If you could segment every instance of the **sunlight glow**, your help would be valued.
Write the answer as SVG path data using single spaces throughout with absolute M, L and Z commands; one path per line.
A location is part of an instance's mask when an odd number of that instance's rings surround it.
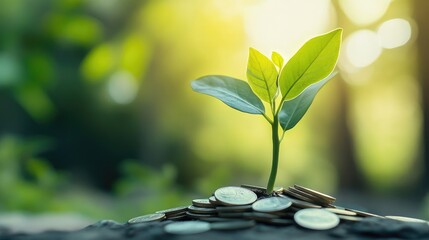
M 351 21 L 357 25 L 363 26 L 364 25 L 368 25 L 373 23 L 380 19 L 386 12 L 392 0 L 339 0 L 340 6 L 346 15 Z
M 384 48 L 390 49 L 402 46 L 406 44 L 410 40 L 411 36 L 411 32 L 412 32 L 410 23 L 406 19 L 396 18 L 383 22 L 378 29 L 377 33 L 379 40 L 380 45 Z
M 108 81 L 107 88 L 109 94 L 113 101 L 119 104 L 127 104 L 132 102 L 135 98 L 137 94 L 138 90 L 137 82 L 133 76 L 128 72 L 124 71 L 120 71 L 112 75 Z
M 248 37 L 249 45 L 256 48 L 265 54 L 270 55 L 273 50 L 279 52 L 287 58 L 291 56 L 300 46 L 305 41 L 317 34 L 319 34 L 331 27 L 335 21 L 332 17 L 333 8 L 329 0 L 318 0 L 320 1 L 306 0 L 297 1 L 289 0 L 267 0 L 258 2 L 249 6 L 245 12 L 245 30 Z
M 345 56 L 348 62 L 355 67 L 360 68 L 365 67 L 375 62 L 380 55 L 382 51 L 382 49 L 379 45 L 378 41 L 378 37 L 376 33 L 372 31 L 368 30 L 360 30 L 353 33 L 347 37 L 344 44 Z

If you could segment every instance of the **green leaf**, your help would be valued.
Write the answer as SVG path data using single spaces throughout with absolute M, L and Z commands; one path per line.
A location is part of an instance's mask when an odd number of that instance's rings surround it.
M 266 102 L 271 103 L 275 96 L 277 91 L 277 84 L 276 84 L 278 73 L 276 68 L 274 64 L 265 56 L 256 50 L 250 47 L 248 64 L 247 71 L 247 77 L 249 84 L 253 90 L 259 97 L 261 99 Z
M 260 99 L 255 95 L 248 84 L 244 81 L 236 79 L 231 77 L 218 75 L 208 75 L 210 76 L 205 76 L 191 82 L 192 89 L 197 92 L 209 95 L 214 97 L 220 100 L 229 106 L 233 108 L 246 113 L 255 114 L 263 114 L 265 110 L 264 106 Z
M 280 89 L 284 100 L 291 99 L 297 96 L 306 88 L 310 85 L 328 76 L 333 70 L 337 61 L 339 53 L 341 41 L 342 29 L 337 29 L 323 35 L 313 38 L 306 42 L 290 60 L 286 64 L 282 71 L 279 79 Z
M 284 132 L 294 127 L 300 120 L 309 108 L 317 93 L 321 88 L 326 83 L 333 77 L 337 74 L 334 72 L 327 77 L 320 81 L 309 86 L 299 95 L 295 98 L 284 102 L 282 107 L 279 113 L 279 120 L 280 124 Z
M 273 50 L 271 58 L 274 64 L 280 69 L 283 67 L 284 61 L 283 57 L 278 53 L 274 51 Z

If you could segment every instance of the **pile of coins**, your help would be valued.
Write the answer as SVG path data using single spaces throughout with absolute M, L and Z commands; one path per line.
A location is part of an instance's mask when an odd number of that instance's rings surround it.
M 287 226 L 295 223 L 304 228 L 315 230 L 326 230 L 336 227 L 342 221 L 359 221 L 366 217 L 384 217 L 374 214 L 357 210 L 341 207 L 334 205 L 336 199 L 328 195 L 302 186 L 296 185 L 285 188 L 281 188 L 268 195 L 265 188 L 257 186 L 247 185 L 241 185 L 240 187 L 234 186 L 223 187 L 216 190 L 213 195 L 206 199 L 193 199 L 192 205 L 163 210 L 155 213 L 134 218 L 127 221 L 130 224 L 168 220 L 174 220 L 174 222 L 166 225 L 164 229 L 166 232 L 174 234 L 192 234 L 212 230 L 233 230 L 249 228 L 253 227 L 257 222 L 273 225 Z M 392 216 L 388 216 L 388 218 L 400 220 L 405 220 Z

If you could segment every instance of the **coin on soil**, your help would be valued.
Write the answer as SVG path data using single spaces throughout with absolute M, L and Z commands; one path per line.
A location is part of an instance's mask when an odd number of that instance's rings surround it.
M 427 223 L 427 221 L 420 219 L 413 218 L 400 216 L 384 216 L 387 218 L 396 220 L 400 221 L 409 222 L 426 223 Z
M 339 219 L 337 215 L 328 211 L 321 209 L 315 209 L 309 208 L 307 209 L 303 209 L 295 213 L 294 218 L 295 222 L 299 225 L 305 228 L 316 230 L 325 230 L 330 229 L 336 227 L 339 223 Z
M 166 218 L 165 214 L 161 213 L 157 213 L 153 214 L 150 214 L 137 217 L 133 218 L 129 220 L 128 221 L 129 224 L 133 224 L 142 223 L 151 222 L 160 221 Z
M 382 216 L 371 213 L 367 212 L 354 209 L 349 208 L 345 208 L 345 210 L 351 211 L 356 213 L 359 216 L 368 217 L 372 217 L 385 218 Z
M 214 214 L 216 213 L 216 209 L 214 208 L 208 208 L 196 207 L 192 205 L 188 207 L 188 211 L 193 213 L 210 214 Z
M 324 199 L 330 202 L 334 202 L 336 199 L 336 198 L 331 196 L 314 190 L 298 185 L 295 184 L 294 187 L 299 190 L 306 192 L 314 196 L 316 196 Z
M 257 201 L 252 204 L 252 207 L 254 211 L 271 213 L 272 212 L 278 212 L 286 209 L 292 205 L 292 203 L 289 199 L 278 197 L 270 197 L 262 199 L 261 199 Z
M 155 212 L 158 213 L 162 213 L 166 215 L 167 216 L 176 214 L 184 212 L 186 212 L 186 211 L 188 207 L 189 206 L 181 206 L 183 207 L 178 207 L 162 210 Z
M 354 212 L 343 209 L 333 208 L 323 208 L 323 209 L 336 214 L 339 215 L 355 216 L 358 215 Z
M 212 203 L 208 200 L 210 199 L 194 199 L 192 202 L 193 205 L 199 207 L 212 208 L 214 207 Z
M 281 194 L 281 195 L 278 196 L 280 197 L 289 199 L 292 203 L 292 207 L 293 206 L 300 208 L 321 208 L 321 206 L 320 205 L 316 205 L 308 202 L 293 198 L 289 197 L 286 196 Z
M 212 196 L 208 198 L 210 203 L 214 206 L 218 206 L 222 204 L 221 203 L 217 201 L 215 197 L 213 196 Z
M 205 232 L 210 230 L 210 223 L 201 221 L 184 221 L 180 222 L 176 222 L 165 225 L 164 229 L 166 233 L 184 235 L 189 234 L 193 234 Z
M 214 194 L 216 199 L 220 202 L 226 205 L 246 205 L 251 204 L 257 200 L 257 195 L 253 192 L 245 188 L 232 186 L 228 186 L 230 187 L 223 187 L 216 190 Z

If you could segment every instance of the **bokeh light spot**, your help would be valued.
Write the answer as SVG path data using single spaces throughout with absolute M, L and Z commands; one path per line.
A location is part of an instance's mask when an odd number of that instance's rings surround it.
M 390 49 L 402 46 L 406 44 L 410 40 L 412 31 L 410 23 L 406 19 L 396 18 L 383 22 L 378 29 L 377 33 L 379 40 L 380 45 L 384 48 Z
M 376 33 L 372 31 L 368 30 L 360 30 L 355 32 L 348 36 L 345 42 L 345 54 L 348 61 L 351 64 L 355 67 L 360 68 L 365 67 L 375 62 L 380 55 L 382 51 L 382 49 L 379 45 L 378 41 L 378 37 Z
M 137 94 L 138 90 L 138 86 L 136 80 L 129 72 L 123 71 L 119 71 L 112 75 L 108 81 L 107 88 L 109 94 L 113 101 L 119 104 L 127 104 L 132 102 L 135 98 Z
M 359 1 L 353 0 L 339 0 L 339 4 L 348 18 L 354 23 L 361 26 L 368 25 L 377 21 L 384 15 L 388 8 L 392 0 L 357 0 Z

